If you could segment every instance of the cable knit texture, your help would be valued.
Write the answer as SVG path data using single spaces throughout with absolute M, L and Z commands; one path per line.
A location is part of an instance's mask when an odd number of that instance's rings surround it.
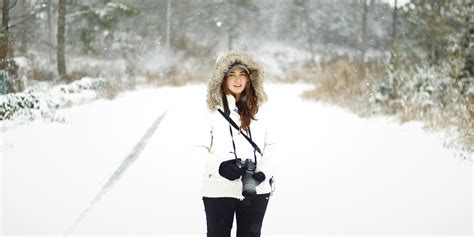
M 236 150 L 237 157 L 243 159 L 254 159 L 254 149 L 250 143 L 246 140 L 239 130 L 230 127 L 228 121 L 216 110 L 219 108 L 223 109 L 220 87 L 224 74 L 232 63 L 239 61 L 245 64 L 252 72 L 251 77 L 257 92 L 257 99 L 260 105 L 268 99 L 263 89 L 263 77 L 264 75 L 262 66 L 247 54 L 241 52 L 233 51 L 220 57 L 217 62 L 210 81 L 208 85 L 208 92 L 207 103 L 209 111 L 204 119 L 205 123 L 199 126 L 197 146 L 195 152 L 197 151 L 201 159 L 206 160 L 203 177 L 202 195 L 206 197 L 230 197 L 243 199 L 242 192 L 242 183 L 240 178 L 232 181 L 222 177 L 219 173 L 219 167 L 221 163 L 227 160 L 235 158 L 230 129 L 232 129 Z M 265 113 L 260 106 L 259 111 L 256 117 L 258 121 L 252 121 L 250 125 L 252 139 L 259 147 L 262 151 L 262 155 L 257 153 L 257 163 L 256 172 L 262 171 L 266 177 L 261 184 L 257 186 L 257 194 L 263 194 L 272 192 L 269 180 L 274 174 L 274 167 L 277 144 L 274 134 L 267 125 Z M 227 95 L 227 99 L 230 111 L 230 117 L 240 126 L 241 122 L 237 107 L 235 103 L 235 98 L 231 95 Z

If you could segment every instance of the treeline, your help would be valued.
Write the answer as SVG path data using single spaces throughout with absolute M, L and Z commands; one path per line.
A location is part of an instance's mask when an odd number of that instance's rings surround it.
M 358 60 L 340 58 L 331 60 L 314 68 L 312 74 L 316 74 L 315 89 L 304 93 L 307 97 L 338 104 L 348 108 L 364 116 L 381 113 L 397 116 L 401 122 L 421 120 L 431 129 L 443 129 L 450 132 L 445 143 L 449 146 L 472 153 L 474 152 L 474 62 L 474 21 L 472 17 L 474 12 L 472 1 L 460 0 L 411 0 L 408 4 L 400 6 L 394 1 L 396 7 L 392 9 L 390 33 L 386 50 L 387 56 L 381 56 L 374 60 L 362 57 Z M 359 47 L 362 56 L 365 48 L 369 48 L 362 43 Z M 360 22 L 371 22 L 369 18 Z M 366 5 L 370 15 L 370 5 Z
M 134 67 L 134 62 L 151 50 L 158 48 L 177 53 L 182 53 L 186 57 L 200 57 L 209 60 L 219 51 L 236 48 L 245 49 L 257 49 L 267 42 L 278 42 L 309 52 L 310 60 L 314 62 L 321 58 L 328 59 L 338 55 L 355 56 L 372 50 L 378 52 L 377 57 L 389 48 L 392 10 L 390 5 L 379 0 L 359 1 L 352 0 L 338 1 L 323 0 L 317 1 L 289 0 L 285 1 L 215 0 L 197 0 L 193 1 L 169 0 L 148 1 L 144 0 L 19 0 L 4 0 L 2 4 L 2 28 L 0 52 L 0 68 L 6 71 L 12 79 L 22 77 L 17 73 L 18 63 L 12 59 L 21 55 L 36 63 L 28 76 L 27 80 L 73 80 L 75 76 L 72 70 L 68 70 L 69 59 L 86 56 L 108 59 L 125 58 L 127 63 Z M 55 67 L 40 66 L 38 62 L 46 60 Z M 21 89 L 10 88 L 12 92 Z
M 47 60 L 56 68 L 44 68 L 27 79 L 54 79 L 71 80 L 66 59 L 85 55 L 105 59 L 125 58 L 130 67 L 137 67 L 132 63 L 153 49 L 164 49 L 187 57 L 208 58 L 223 50 L 236 48 L 254 50 L 268 43 L 275 42 L 290 46 L 308 53 L 307 59 L 310 64 L 342 57 L 361 62 L 377 61 L 390 62 L 396 68 L 422 63 L 439 64 L 448 61 L 459 69 L 459 75 L 472 75 L 473 60 L 472 51 L 472 0 L 413 0 L 402 7 L 394 0 L 392 4 L 378 0 L 320 0 L 316 1 L 294 0 L 277 1 L 267 0 L 258 1 L 244 0 L 162 0 L 150 1 L 126 0 L 2 0 L 2 28 L 0 38 L 0 68 L 12 77 L 17 77 L 18 66 L 13 59 L 17 56 L 34 57 L 38 60 Z
M 2 0 L 2 27 L 0 33 L 0 93 L 21 92 L 27 83 L 36 81 L 69 82 L 86 77 L 106 79 L 112 91 L 108 94 L 115 95 L 125 88 L 132 88 L 137 78 L 145 78 L 145 82 L 182 84 L 200 77 L 205 78 L 218 53 L 231 49 L 250 50 L 270 64 L 269 73 L 281 72 L 271 78 L 288 81 L 303 80 L 315 82 L 315 89 L 307 93 L 309 97 L 346 106 L 361 114 L 386 113 L 399 116 L 403 122 L 421 118 L 436 127 L 455 127 L 464 150 L 474 151 L 474 25 L 472 0 L 411 0 L 403 5 L 397 0 L 206 0 L 152 0 Z

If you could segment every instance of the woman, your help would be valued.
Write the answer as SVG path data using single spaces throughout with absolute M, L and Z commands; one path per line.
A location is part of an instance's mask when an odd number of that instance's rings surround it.
M 206 162 L 202 192 L 207 224 L 207 237 L 217 237 L 230 236 L 235 213 L 237 226 L 237 236 L 260 236 L 264 216 L 272 189 L 272 159 L 275 149 L 275 143 L 267 129 L 264 118 L 258 112 L 261 105 L 268 99 L 263 89 L 264 70 L 262 66 L 248 54 L 237 51 L 231 51 L 220 57 L 217 61 L 208 87 L 207 104 L 210 111 L 208 118 L 208 125 L 201 135 L 200 147 Z M 252 190 L 243 189 L 243 176 L 249 169 L 245 182 L 255 182 L 256 188 Z M 239 129 L 234 128 L 225 117 L 226 113 L 239 127 Z M 246 136 L 255 143 L 258 148 L 254 147 L 245 137 Z M 256 150 L 261 149 L 261 154 Z M 248 160 L 247 164 L 242 162 Z

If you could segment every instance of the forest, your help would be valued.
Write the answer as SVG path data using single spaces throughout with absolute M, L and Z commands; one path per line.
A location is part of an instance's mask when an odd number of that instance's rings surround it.
M 474 8 L 471 0 L 320 0 L 312 1 L 298 0 L 262 1 L 240 0 L 149 0 L 2 0 L 2 26 L 0 36 L 0 120 L 29 120 L 51 116 L 51 111 L 81 103 L 66 96 L 84 90 L 94 90 L 98 98 L 114 99 L 120 93 L 142 87 L 179 86 L 195 83 L 206 83 L 215 60 L 221 53 L 231 49 L 249 51 L 265 64 L 267 71 L 267 80 L 276 83 L 311 83 L 315 88 L 302 94 L 305 98 L 344 107 L 361 116 L 383 115 L 392 116 L 403 122 L 417 120 L 423 121 L 428 129 L 449 131 L 452 138 L 446 145 L 474 153 L 474 19 Z

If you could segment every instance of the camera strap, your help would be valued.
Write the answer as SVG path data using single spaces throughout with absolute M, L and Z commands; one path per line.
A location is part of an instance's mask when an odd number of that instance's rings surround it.
M 229 115 L 225 113 L 220 109 L 218 109 L 219 113 L 229 122 L 229 124 L 237 130 L 239 130 L 246 140 L 253 146 L 254 150 L 255 151 L 256 151 L 261 155 L 263 154 L 257 144 L 255 144 L 251 138 L 244 133 L 241 130 L 237 124 L 231 119 Z M 251 134 L 249 130 L 249 134 L 251 137 Z M 231 136 L 232 134 L 232 129 L 231 131 Z M 235 146 L 234 144 L 234 148 L 235 150 Z
M 237 160 L 238 159 L 236 149 L 235 142 L 234 140 L 232 128 L 230 124 L 229 123 L 229 127 L 232 140 L 233 147 L 235 159 Z M 257 157 L 255 151 L 256 153 L 255 147 L 253 151 L 254 154 L 255 166 L 257 166 Z M 251 132 L 249 130 L 250 139 L 252 138 L 251 136 Z M 242 131 L 239 132 L 243 135 L 246 135 L 242 133 Z

